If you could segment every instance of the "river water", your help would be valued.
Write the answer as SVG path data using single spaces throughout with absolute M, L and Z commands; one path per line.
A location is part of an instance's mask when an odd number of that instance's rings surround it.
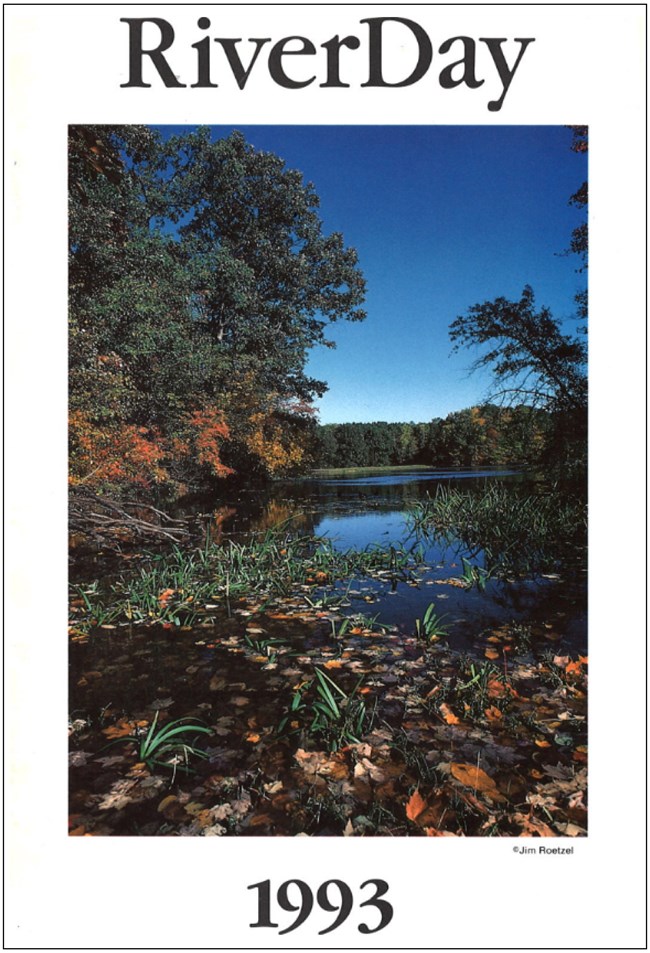
M 413 620 L 421 616 L 433 601 L 438 615 L 444 615 L 452 647 L 471 651 L 476 631 L 501 623 L 521 621 L 552 625 L 560 648 L 584 652 L 587 647 L 586 596 L 586 572 L 582 569 L 561 580 L 555 572 L 515 581 L 491 580 L 483 592 L 447 583 L 463 574 L 463 556 L 480 565 L 482 553 L 469 550 L 457 540 L 437 541 L 414 534 L 407 518 L 410 505 L 434 495 L 439 485 L 477 491 L 497 483 L 513 492 L 534 492 L 536 480 L 523 472 L 502 468 L 462 469 L 398 468 L 374 471 L 322 471 L 307 479 L 279 482 L 264 490 L 241 490 L 214 509 L 202 506 L 202 515 L 213 539 L 242 538 L 282 525 L 292 532 L 325 537 L 339 550 L 392 546 L 419 553 L 424 565 L 417 572 L 417 585 L 413 580 L 388 584 L 366 579 L 351 581 L 349 613 L 360 611 L 372 595 L 371 614 L 387 625 L 397 625 L 400 630 L 412 630 Z

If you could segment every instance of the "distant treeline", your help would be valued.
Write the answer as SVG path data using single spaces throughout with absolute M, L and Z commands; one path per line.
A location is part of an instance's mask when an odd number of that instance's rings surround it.
M 450 413 L 445 419 L 437 418 L 427 423 L 391 423 L 383 422 L 330 424 L 317 426 L 315 437 L 315 465 L 322 468 L 352 466 L 363 467 L 420 464 L 439 466 L 466 466 L 523 464 L 534 465 L 543 462 L 555 440 L 556 428 L 552 413 L 526 406 L 507 408 L 490 404 Z

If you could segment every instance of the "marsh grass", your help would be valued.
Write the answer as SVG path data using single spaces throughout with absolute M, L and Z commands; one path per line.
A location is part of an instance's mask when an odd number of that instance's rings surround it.
M 443 625 L 443 617 L 437 615 L 435 604 L 431 603 L 427 608 L 421 618 L 416 618 L 415 623 L 415 634 L 417 639 L 428 642 L 437 640 L 447 635 L 448 631 L 445 625 Z
M 527 574 L 552 570 L 558 567 L 578 564 L 584 556 L 587 524 L 586 505 L 584 501 L 554 493 L 520 495 L 496 483 L 478 492 L 439 486 L 434 496 L 414 504 L 409 511 L 408 522 L 415 535 L 438 541 L 461 543 L 468 552 L 463 561 L 463 577 L 468 587 L 475 585 L 481 590 L 492 575 Z M 474 562 L 482 557 L 483 565 Z
M 136 744 L 139 761 L 144 762 L 151 769 L 157 766 L 171 769 L 175 772 L 179 765 L 182 770 L 189 771 L 189 760 L 191 756 L 204 759 L 208 756 L 194 744 L 190 744 L 186 736 L 194 736 L 199 733 L 211 735 L 213 730 L 205 726 L 188 722 L 187 718 L 178 719 L 157 728 L 159 713 L 157 711 L 146 733 L 138 733 L 121 738 L 109 743 L 106 748 L 119 743 Z
M 371 728 L 374 717 L 374 709 L 368 708 L 360 691 L 364 676 L 359 679 L 350 691 L 346 692 L 338 683 L 321 669 L 315 668 L 315 676 L 294 692 L 287 713 L 280 721 L 277 728 L 277 734 L 303 732 L 311 738 L 325 741 L 331 751 L 335 751 L 344 745 L 359 743 L 364 732 Z
M 333 585 L 338 581 L 369 575 L 382 579 L 408 579 L 419 556 L 399 546 L 375 546 L 362 550 L 337 551 L 330 540 L 312 536 L 294 536 L 282 530 L 268 530 L 262 538 L 243 542 L 229 540 L 222 544 L 210 542 L 199 548 L 186 550 L 176 546 L 167 554 L 150 554 L 137 571 L 123 574 L 101 591 L 96 583 L 83 587 L 73 586 L 73 595 L 82 599 L 85 618 L 76 617 L 74 625 L 90 627 L 107 622 L 141 624 L 158 623 L 186 626 L 196 624 L 205 614 L 204 606 L 214 603 L 230 606 L 230 600 L 255 595 L 266 597 L 286 596 L 300 589 L 307 591 Z M 345 595 L 337 594 L 331 602 L 341 601 Z

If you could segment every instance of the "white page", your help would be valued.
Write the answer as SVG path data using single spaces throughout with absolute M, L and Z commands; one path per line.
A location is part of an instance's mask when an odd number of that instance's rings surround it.
M 355 948 L 640 948 L 644 941 L 644 626 L 642 585 L 644 346 L 644 9 L 642 5 L 398 5 L 351 5 L 9 5 L 6 10 L 7 352 L 7 570 L 6 685 L 7 868 L 6 940 L 8 947 Z M 67 647 L 66 642 L 66 136 L 68 123 L 477 125 L 584 124 L 590 127 L 590 815 L 589 837 L 560 841 L 575 850 L 569 856 L 516 855 L 514 839 L 210 838 L 68 838 L 66 830 Z M 428 32 L 435 50 L 451 36 L 533 38 L 498 112 L 486 108 L 503 91 L 494 67 L 483 88 L 453 91 L 440 88 L 438 55 L 424 78 L 407 88 L 363 88 L 368 72 L 367 31 L 361 19 L 391 15 L 409 18 Z M 323 89 L 324 58 L 284 61 L 288 73 L 318 80 L 302 90 L 284 90 L 273 81 L 262 57 L 243 91 L 225 76 L 217 89 L 190 88 L 196 76 L 197 17 L 210 15 L 213 37 L 311 37 L 316 47 L 334 35 L 362 38 L 359 51 L 344 51 L 347 89 Z M 387 880 L 395 918 L 384 931 L 368 936 L 359 933 L 354 915 L 336 932 L 320 938 L 323 919 L 282 938 L 274 929 L 250 930 L 257 914 L 249 885 L 265 880 L 305 879 L 314 889 L 326 879 L 344 878 L 354 890 L 371 877 Z M 149 68 L 150 88 L 122 88 L 128 74 L 128 30 L 121 17 L 162 17 L 174 26 L 173 64 L 187 87 L 168 90 Z M 395 43 L 386 50 L 387 76 L 406 76 L 414 52 Z M 625 466 L 623 489 L 613 488 L 621 464 Z

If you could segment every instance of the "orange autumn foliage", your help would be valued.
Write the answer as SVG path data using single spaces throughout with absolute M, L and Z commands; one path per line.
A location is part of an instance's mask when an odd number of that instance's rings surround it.
M 189 440 L 188 452 L 192 453 L 197 463 L 208 467 L 214 476 L 223 477 L 233 473 L 232 469 L 223 464 L 220 457 L 221 445 L 230 435 L 224 416 L 221 410 L 213 405 L 192 411 L 186 418 L 186 427 L 188 431 Z
M 72 410 L 69 417 L 70 465 L 70 483 L 74 485 L 82 484 L 94 488 L 104 485 L 132 485 L 144 487 L 171 481 L 170 471 L 175 463 L 190 464 L 207 467 L 213 476 L 222 477 L 234 472 L 221 461 L 220 453 L 222 444 L 229 436 L 229 430 L 222 412 L 215 407 L 209 406 L 187 414 L 181 423 L 180 432 L 167 439 L 155 428 L 142 427 L 122 422 L 97 422 L 86 410 Z
M 100 426 L 93 421 L 88 413 L 81 409 L 70 412 L 69 423 L 70 455 L 70 481 L 73 485 L 82 484 L 93 487 L 106 483 L 127 483 L 147 487 L 155 483 L 161 483 L 167 480 L 168 474 L 163 464 L 165 453 L 156 431 L 133 425 L 122 425 Z

